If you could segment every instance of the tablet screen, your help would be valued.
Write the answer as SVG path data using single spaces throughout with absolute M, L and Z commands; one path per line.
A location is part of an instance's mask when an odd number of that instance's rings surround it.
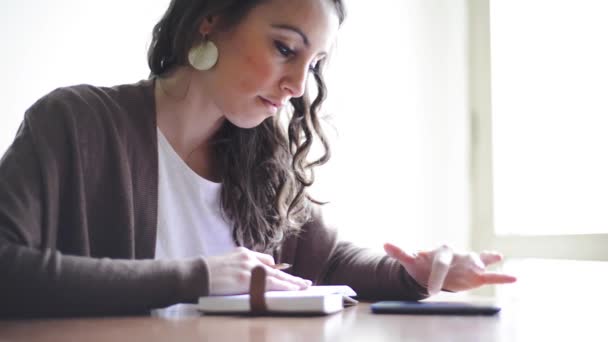
M 405 301 L 381 301 L 371 305 L 372 313 L 379 313 L 402 314 L 453 315 L 493 315 L 499 312 L 501 308 L 492 304 L 482 304 L 462 302 L 427 302 Z

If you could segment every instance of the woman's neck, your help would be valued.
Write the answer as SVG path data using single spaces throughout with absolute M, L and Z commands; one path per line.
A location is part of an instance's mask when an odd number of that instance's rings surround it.
M 164 77 L 160 77 L 155 80 L 154 92 L 155 96 L 157 123 L 158 127 L 177 153 L 193 170 L 203 177 L 211 180 L 218 179 L 212 167 L 211 149 L 209 142 L 221 127 L 225 119 L 213 102 L 209 91 L 205 91 L 202 80 L 197 80 L 197 76 L 191 68 L 181 67 L 176 69 Z

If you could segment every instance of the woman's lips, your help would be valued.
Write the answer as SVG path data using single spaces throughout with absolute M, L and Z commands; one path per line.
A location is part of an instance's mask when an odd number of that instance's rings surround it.
M 272 101 L 260 96 L 261 101 L 264 103 L 267 108 L 271 109 L 274 114 L 278 109 L 280 106 L 280 105 Z

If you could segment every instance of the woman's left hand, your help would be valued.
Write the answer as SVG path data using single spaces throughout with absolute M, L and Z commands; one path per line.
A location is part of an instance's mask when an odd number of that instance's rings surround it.
M 486 266 L 502 261 L 502 255 L 494 252 L 470 253 L 456 253 L 449 247 L 445 245 L 433 250 L 414 253 L 409 253 L 390 243 L 385 243 L 384 248 L 387 254 L 400 262 L 411 276 L 421 285 L 427 288 L 430 295 L 435 295 L 442 290 L 455 291 L 468 290 L 485 285 L 511 283 L 517 281 L 514 276 L 502 273 L 486 271 Z

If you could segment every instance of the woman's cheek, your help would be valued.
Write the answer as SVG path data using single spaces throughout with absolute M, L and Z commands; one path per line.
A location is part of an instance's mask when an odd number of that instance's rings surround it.
M 267 56 L 263 56 L 259 55 L 249 55 L 245 56 L 245 60 L 246 68 L 243 69 L 243 75 L 239 76 L 240 82 L 240 88 L 243 90 L 257 91 L 259 88 L 263 88 L 269 85 L 272 81 L 274 72 L 271 59 Z

